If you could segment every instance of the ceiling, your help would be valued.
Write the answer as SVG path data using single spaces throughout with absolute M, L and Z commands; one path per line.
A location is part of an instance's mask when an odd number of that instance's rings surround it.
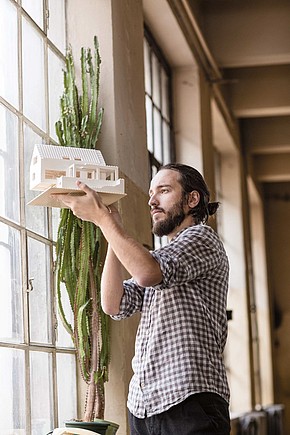
M 200 33 L 200 39 L 208 49 L 219 71 L 219 75 L 214 71 L 209 79 L 218 85 L 224 98 L 240 125 L 240 143 L 248 159 L 250 172 L 257 183 L 284 182 L 290 182 L 290 0 L 182 0 L 183 3 Z
M 290 0 L 143 0 L 145 18 L 163 50 L 171 66 L 176 68 L 192 63 L 192 58 L 202 68 L 208 81 L 212 84 L 216 107 L 215 113 L 220 112 L 233 141 L 240 146 L 248 164 L 248 171 L 254 182 L 265 189 L 273 183 L 279 189 L 284 186 L 290 193 Z M 229 138 L 222 136 L 222 142 L 226 142 Z M 239 134 L 237 138 L 237 123 Z

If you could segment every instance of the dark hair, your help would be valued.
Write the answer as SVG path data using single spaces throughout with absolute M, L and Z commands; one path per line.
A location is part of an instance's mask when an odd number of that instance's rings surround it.
M 219 206 L 219 202 L 209 202 L 210 198 L 210 193 L 204 179 L 200 173 L 194 168 L 190 166 L 182 164 L 175 163 L 171 163 L 163 166 L 158 170 L 168 169 L 173 170 L 179 172 L 181 177 L 180 182 L 183 189 L 183 197 L 186 198 L 188 194 L 194 190 L 198 191 L 200 195 L 200 200 L 198 204 L 192 209 L 190 211 L 196 223 L 206 223 L 209 216 L 213 215 L 217 210 Z

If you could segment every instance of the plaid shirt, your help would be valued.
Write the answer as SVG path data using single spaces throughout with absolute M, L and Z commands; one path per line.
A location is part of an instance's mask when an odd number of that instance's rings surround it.
M 185 229 L 178 233 L 169 244 L 151 253 L 160 265 L 163 276 L 162 283 L 153 287 L 145 288 L 138 286 L 133 278 L 124 282 L 124 294 L 118 315 L 112 318 L 119 320 L 130 316 L 139 311 L 142 313 L 136 339 L 135 355 L 132 364 L 134 373 L 130 385 L 128 399 L 128 407 L 131 413 L 139 418 L 160 413 L 181 402 L 192 394 L 200 392 L 215 392 L 229 402 L 229 390 L 222 356 L 227 336 L 226 301 L 227 297 L 229 265 L 223 245 L 215 232 L 207 225 L 199 224 Z

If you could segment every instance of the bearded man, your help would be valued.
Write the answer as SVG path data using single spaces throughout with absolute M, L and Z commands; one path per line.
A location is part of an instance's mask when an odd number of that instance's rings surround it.
M 137 312 L 142 312 L 136 339 L 135 355 L 132 364 L 134 373 L 129 387 L 128 406 L 131 435 L 200 435 L 230 435 L 229 400 L 229 391 L 223 359 L 223 353 L 227 336 L 226 303 L 227 299 L 229 266 L 227 256 L 221 241 L 216 233 L 207 223 L 208 217 L 216 212 L 219 204 L 211 201 L 208 188 L 201 174 L 189 165 L 170 164 L 161 168 L 151 181 L 149 193 L 149 203 L 152 219 L 152 232 L 158 236 L 168 236 L 168 245 L 154 251 L 149 251 L 127 234 L 121 223 L 120 217 L 116 209 L 107 207 L 103 204 L 99 195 L 82 183 L 77 184 L 87 195 L 76 197 L 63 195 L 61 200 L 67 204 L 79 218 L 93 222 L 100 227 L 108 243 L 101 285 L 103 310 L 117 320 L 127 318 Z M 122 281 L 122 265 L 133 278 Z

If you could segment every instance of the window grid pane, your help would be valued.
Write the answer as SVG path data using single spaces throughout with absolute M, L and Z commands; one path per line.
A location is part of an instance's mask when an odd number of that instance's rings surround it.
M 151 74 L 151 70 L 150 53 L 150 48 L 148 43 L 145 38 L 144 43 L 144 56 L 145 62 L 144 60 L 145 76 L 145 91 L 148 95 L 152 96 Z
M 12 114 L 9 110 L 0 105 L 0 215 L 18 223 L 20 222 L 19 179 L 19 160 L 18 137 L 18 120 L 16 116 Z
M 75 373 L 76 375 L 76 360 L 74 355 L 67 354 L 61 353 L 57 353 L 57 368 L 58 390 L 58 426 L 63 427 L 65 422 L 63 421 L 73 419 L 77 415 L 76 380 Z
M 49 274 L 50 268 L 50 255 L 48 246 L 35 239 L 29 238 L 28 241 L 28 277 L 31 283 L 31 286 L 29 294 L 29 306 L 30 328 L 30 338 L 31 342 L 51 344 L 52 343 L 51 322 L 52 317 L 51 306 L 51 299 L 50 278 Z
M 60 53 L 65 53 L 65 0 L 24 0 L 17 2 L 9 0 L 0 0 L 0 58 L 6 61 L 0 65 L 0 95 L 3 100 L 0 104 L 0 257 L 1 265 L 0 278 L 4 291 L 0 293 L 0 406 L 1 433 L 35 435 L 47 433 L 57 425 L 57 413 L 62 419 L 76 417 L 76 357 L 69 335 L 56 342 L 54 331 L 56 316 L 53 302 L 52 273 L 52 231 L 54 238 L 60 213 L 41 207 L 33 207 L 26 204 L 38 193 L 29 190 L 29 176 L 32 151 L 35 143 L 50 143 L 56 141 L 54 125 L 59 116 L 59 101 L 63 87 L 63 57 Z M 63 395 L 64 381 L 66 390 L 70 396 L 67 402 Z M 46 14 L 45 7 L 49 8 L 49 20 L 44 20 Z M 64 375 L 65 369 L 70 373 L 69 382 Z
M 146 113 L 147 131 L 147 146 L 149 153 L 151 169 L 153 164 L 159 167 L 166 163 L 172 162 L 174 157 L 172 138 L 171 132 L 173 129 L 171 115 L 171 82 L 170 69 L 160 50 L 147 27 L 145 27 L 144 54 L 145 82 Z
M 49 13 L 48 36 L 51 41 L 56 45 L 61 52 L 65 53 L 66 44 L 65 43 L 65 27 L 63 24 L 65 20 L 65 0 L 49 0 Z
M 46 237 L 48 236 L 48 230 L 47 211 L 45 207 L 36 207 L 28 205 L 28 202 L 38 195 L 40 193 L 36 191 L 31 191 L 29 186 L 30 180 L 30 166 L 31 158 L 35 143 L 43 143 L 44 139 L 35 132 L 28 126 L 24 122 L 24 169 L 25 207 L 25 216 L 26 228 Z
M 17 43 L 18 26 L 17 23 L 17 10 L 9 0 L 1 0 L 0 5 L 0 59 L 5 61 L 0 62 L 0 95 L 16 108 L 18 109 L 19 102 L 18 85 L 18 66 Z
M 30 24 L 24 17 L 22 21 L 23 38 L 22 42 L 23 60 L 23 107 L 24 115 L 44 131 L 46 131 L 46 110 L 44 64 L 44 42 L 40 35 Z
M 22 303 L 22 291 L 20 249 L 20 232 L 13 228 L 0 222 L 0 262 L 1 266 L 0 271 L 0 279 L 2 291 L 0 293 L 0 341 L 5 342 L 23 342 L 23 326 Z
M 147 136 L 147 147 L 149 155 L 151 174 L 151 179 L 161 166 L 174 161 L 174 152 L 172 140 L 173 135 L 170 133 L 173 131 L 171 113 L 171 78 L 170 69 L 168 65 L 148 28 L 145 25 L 144 56 L 145 88 L 146 114 Z M 167 244 L 167 237 L 158 238 L 160 237 L 153 236 L 153 245 L 157 248 Z
M 1 433 L 6 434 L 26 434 L 25 411 L 25 374 L 24 351 L 15 349 L 0 347 L 0 391 L 4 393 L 0 408 Z
M 56 142 L 58 141 L 55 130 L 55 122 L 59 119 L 60 115 L 60 97 L 63 91 L 63 75 L 62 71 L 64 68 L 64 62 L 48 47 L 48 86 L 49 108 L 49 129 L 50 135 Z
M 28 0 L 22 0 L 22 5 L 23 9 L 27 12 L 42 30 L 44 28 L 43 23 L 43 0 L 32 0 L 34 1 Z
M 158 162 L 159 162 L 163 164 L 163 152 L 162 133 L 161 114 L 159 110 L 158 110 L 154 106 L 153 113 L 153 118 L 154 132 L 153 136 L 154 140 L 154 155 Z
M 153 114 L 153 110 L 151 98 L 147 95 L 146 96 L 146 118 L 147 138 L 147 148 L 152 154 L 154 153 L 153 138 L 153 120 L 152 118 Z
M 161 100 L 160 95 L 161 97 L 160 82 L 160 67 L 158 59 L 155 54 L 152 57 L 152 72 L 153 92 L 153 96 L 152 94 L 154 104 L 160 109 L 161 107 Z
M 52 355 L 44 352 L 30 352 L 30 372 L 31 394 L 31 405 L 32 413 L 31 417 L 32 427 L 32 435 L 47 434 L 53 426 L 53 410 L 52 405 L 53 401 L 52 386 L 53 385 L 52 378 Z

